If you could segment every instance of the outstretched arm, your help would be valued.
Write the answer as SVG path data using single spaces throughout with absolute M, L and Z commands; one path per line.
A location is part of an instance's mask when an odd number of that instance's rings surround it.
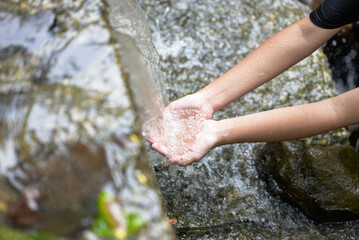
M 335 29 L 326 29 L 320 28 L 314 25 L 307 16 L 298 22 L 284 29 L 270 38 L 262 44 L 242 61 L 216 80 L 197 93 L 201 95 L 209 102 L 212 107 L 214 112 L 218 110 L 259 86 L 270 80 L 289 68 L 309 55 L 323 44 L 339 31 L 339 28 Z
M 288 109 L 280 109 L 217 122 L 210 119 L 213 113 L 252 90 L 268 81 L 309 55 L 334 35 L 340 29 L 323 29 L 316 26 L 310 21 L 309 17 L 305 17 L 300 21 L 279 32 L 265 42 L 242 61 L 223 75 L 200 91 L 171 103 L 166 109 L 166 112 L 197 111 L 202 119 L 200 132 L 185 143 L 185 149 L 181 149 L 180 154 L 168 145 L 169 139 L 160 134 L 156 134 L 151 140 L 152 147 L 167 157 L 168 162 L 186 165 L 203 157 L 212 148 L 219 145 L 240 142 L 271 141 L 295 139 L 313 135 L 339 127 L 346 126 L 349 118 L 338 119 L 340 106 L 334 111 L 335 102 L 350 101 L 345 97 Z M 180 131 L 180 133 L 176 138 L 180 139 L 188 133 Z M 349 112 L 345 111 L 345 116 L 349 116 Z M 164 129 L 164 131 L 173 131 L 173 129 Z
M 235 118 L 222 120 L 216 123 L 216 134 L 217 138 L 215 146 L 241 142 L 263 142 L 280 141 L 298 139 L 311 136 L 353 124 L 359 123 L 359 113 L 358 109 L 359 103 L 359 88 L 353 90 L 332 98 L 318 102 L 291 107 L 276 109 Z
M 174 163 L 180 165 L 187 165 L 199 160 L 203 157 L 213 148 L 217 146 L 234 143 L 253 142 L 266 142 L 292 140 L 311 136 L 353 124 L 359 123 L 359 113 L 358 109 L 359 103 L 359 88 L 350 91 L 333 98 L 313 103 L 291 107 L 271 110 L 230 119 L 217 121 L 211 120 L 205 120 L 203 128 L 189 144 L 187 150 L 182 154 L 174 155 L 168 159 L 170 163 Z M 156 150 L 168 157 L 168 149 L 163 145 L 158 145 Z

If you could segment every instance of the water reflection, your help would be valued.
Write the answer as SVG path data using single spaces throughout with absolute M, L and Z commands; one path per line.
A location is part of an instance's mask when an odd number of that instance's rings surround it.
M 14 0 L 0 3 L 0 85 L 0 167 L 2 175 L 0 181 L 0 237 L 6 238 L 7 233 L 21 236 L 28 240 L 28 234 L 43 230 L 52 232 L 69 239 L 86 239 L 96 233 L 100 237 L 114 237 L 121 230 L 120 238 L 130 236 L 136 238 L 157 239 L 159 235 L 165 239 L 171 239 L 170 229 L 164 217 L 148 160 L 143 151 L 143 142 L 133 101 L 128 84 L 130 79 L 134 78 L 133 72 L 147 79 L 145 64 L 133 40 L 115 31 L 109 21 L 110 6 L 105 2 L 96 0 L 84 1 L 19 1 Z M 111 198 L 111 206 L 121 210 L 119 214 L 106 205 L 108 198 Z M 23 233 L 15 229 L 19 226 L 24 227 Z M 123 216 L 118 219 L 111 219 L 107 216 Z M 139 218 L 142 222 L 140 226 L 134 224 Z M 139 18 L 135 15 L 130 15 L 135 21 Z

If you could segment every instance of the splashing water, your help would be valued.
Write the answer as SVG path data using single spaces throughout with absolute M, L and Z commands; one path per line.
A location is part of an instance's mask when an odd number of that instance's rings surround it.
M 144 136 L 148 137 L 152 141 L 158 142 L 166 147 L 168 152 L 167 157 L 171 159 L 178 157 L 185 154 L 190 151 L 198 135 L 203 128 L 205 118 L 201 116 L 200 112 L 197 110 L 179 110 L 177 111 L 164 111 L 160 119 L 155 119 L 153 118 L 144 124 Z
M 151 160 L 154 166 L 157 183 L 162 193 L 169 217 L 178 220 L 175 227 L 204 226 L 234 221 L 240 217 L 260 222 L 264 220 L 270 224 L 270 229 L 264 228 L 261 224 L 255 225 L 245 224 L 231 227 L 228 231 L 222 229 L 205 233 L 190 232 L 178 235 L 178 239 L 309 239 L 357 239 L 359 235 L 358 223 L 348 223 L 341 225 L 316 225 L 297 210 L 270 195 L 265 188 L 264 182 L 259 179 L 255 165 L 257 161 L 256 154 L 261 145 L 257 143 L 245 143 L 218 147 L 209 152 L 201 161 L 184 168 L 167 165 L 151 152 Z M 310 10 L 303 5 L 290 0 L 275 0 L 253 1 L 248 0 L 230 1 L 160 1 L 138 0 L 147 16 L 155 45 L 160 55 L 166 93 L 171 101 L 198 91 L 239 62 L 263 41 L 277 32 L 308 14 Z M 335 92 L 321 50 L 315 53 L 275 79 L 214 114 L 214 120 L 234 117 L 275 108 L 302 104 L 316 101 L 333 96 Z M 320 143 L 324 138 L 326 143 L 331 143 L 333 139 L 342 139 L 348 134 L 343 131 L 329 133 L 306 140 L 310 143 Z M 156 127 L 166 129 L 158 120 Z M 166 134 L 175 135 L 174 130 L 170 129 Z M 170 138 L 171 141 L 178 141 L 178 138 Z

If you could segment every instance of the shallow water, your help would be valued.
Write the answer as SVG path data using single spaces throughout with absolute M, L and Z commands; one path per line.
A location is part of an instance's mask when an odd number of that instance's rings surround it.
M 181 110 L 173 112 L 169 111 L 165 111 L 160 119 L 151 119 L 145 123 L 143 127 L 145 132 L 145 136 L 158 144 L 166 147 L 166 155 L 169 161 L 170 162 L 185 155 L 190 151 L 192 145 L 203 128 L 205 123 L 205 118 L 201 116 L 198 110 Z
M 138 121 L 140 117 L 136 110 L 128 83 L 129 79 L 142 78 L 149 81 L 144 59 L 132 38 L 115 30 L 109 19 L 111 7 L 108 2 L 95 0 L 73 1 L 14 1 L 0 2 L 0 180 L 0 239 L 6 238 L 7 233 L 22 237 L 16 239 L 34 239 L 28 235 L 38 231 L 49 231 L 67 239 L 94 239 L 85 237 L 94 235 L 93 231 L 100 235 L 109 230 L 116 233 L 117 227 L 121 227 L 123 240 L 125 234 L 137 239 L 172 239 L 172 234 L 163 213 L 150 165 L 143 148 L 143 141 Z M 106 191 L 111 198 L 111 208 L 101 207 L 97 203 L 101 190 Z M 98 229 L 98 217 L 106 211 L 110 212 L 102 222 L 107 221 L 107 229 Z M 145 222 L 134 233 L 130 228 L 134 218 Z M 141 19 L 136 15 L 130 15 L 131 19 L 140 23 Z M 136 2 L 124 1 L 126 7 Z M 131 24 L 126 30 L 131 30 Z
M 177 219 L 176 227 L 188 227 L 208 226 L 236 221 L 240 218 L 244 221 L 227 227 L 204 231 L 192 231 L 178 233 L 179 239 L 355 239 L 359 237 L 358 221 L 332 224 L 318 224 L 304 216 L 300 211 L 268 193 L 263 182 L 258 178 L 255 166 L 257 153 L 262 144 L 238 144 L 220 147 L 213 150 L 201 161 L 185 168 L 167 165 L 162 157 L 152 151 L 148 152 L 154 165 L 156 177 L 166 205 L 169 217 Z M 268 37 L 309 13 L 309 9 L 295 1 L 248 1 L 244 0 L 240 1 L 159 1 L 155 2 L 142 0 L 139 1 L 147 16 L 155 46 L 160 55 L 161 68 L 164 73 L 164 81 L 169 99 L 173 100 L 197 91 L 215 79 L 243 58 Z M 312 55 L 272 81 L 240 99 L 215 114 L 214 119 L 221 119 L 280 107 L 296 105 L 321 100 L 337 94 L 323 52 L 319 50 Z M 348 133 L 342 129 L 303 140 L 307 144 L 346 144 L 348 140 Z
M 91 227 L 89 212 L 81 203 L 86 202 L 93 211 L 97 192 L 107 181 L 111 182 L 109 189 L 116 192 L 121 208 L 134 210 L 142 214 L 148 222 L 138 238 L 145 239 L 171 238 L 164 220 L 149 166 L 144 152 L 137 120 L 162 119 L 163 104 L 198 90 L 222 74 L 272 34 L 304 16 L 308 9 L 294 1 L 248 1 L 155 1 L 139 0 L 149 20 L 149 26 L 143 21 L 144 17 L 135 1 L 109 1 L 109 20 L 102 14 L 106 8 L 102 1 L 19 1 L 8 1 L 10 12 L 0 12 L 1 29 L 9 33 L 0 39 L 1 53 L 0 120 L 1 128 L 0 170 L 18 190 L 30 193 L 37 189 L 50 195 L 44 205 L 39 205 L 43 215 L 49 219 L 47 228 L 65 234 L 79 228 Z M 179 219 L 175 227 L 213 226 L 217 224 L 237 222 L 214 230 L 178 232 L 179 239 L 355 239 L 359 237 L 358 222 L 331 224 L 316 224 L 296 209 L 269 194 L 255 172 L 256 154 L 262 144 L 236 144 L 215 149 L 200 162 L 185 168 L 168 165 L 163 157 L 153 151 L 149 151 L 157 182 L 162 194 L 169 218 Z M 332 96 L 337 93 L 328 71 L 326 61 L 320 50 L 284 74 L 215 114 L 216 120 L 274 108 L 312 102 Z M 181 141 L 175 137 L 189 125 L 180 116 L 163 116 L 170 120 L 165 127 L 161 126 L 157 131 L 165 131 L 175 154 Z M 303 140 L 308 144 L 335 144 L 347 142 L 348 133 L 344 129 Z M 0 195 L 0 203 L 18 196 L 10 191 Z M 116 31 L 130 35 L 114 34 L 108 28 L 108 21 Z M 115 60 L 118 52 L 123 61 L 121 69 Z M 35 229 L 45 227 L 34 220 L 30 225 Z M 0 214 L 0 224 L 6 223 L 5 214 Z M 0 179 L 1 188 L 7 190 L 7 183 Z M 201 119 L 194 118 L 190 121 L 201 125 Z M 26 14 L 20 18 L 16 13 Z M 155 51 L 151 37 L 159 54 Z M 190 130 L 197 131 L 197 125 Z M 23 47 L 10 47 L 15 44 Z

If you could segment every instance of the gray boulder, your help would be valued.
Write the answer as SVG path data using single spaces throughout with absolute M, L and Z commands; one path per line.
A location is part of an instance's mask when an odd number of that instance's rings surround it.
M 279 142 L 277 143 L 269 143 L 264 146 L 259 156 L 258 172 L 260 176 L 266 183 L 269 191 L 301 209 L 306 215 L 315 220 L 321 222 L 343 221 L 359 219 L 359 155 L 352 147 L 347 145 L 324 147 L 317 146 L 305 147 L 298 142 Z

